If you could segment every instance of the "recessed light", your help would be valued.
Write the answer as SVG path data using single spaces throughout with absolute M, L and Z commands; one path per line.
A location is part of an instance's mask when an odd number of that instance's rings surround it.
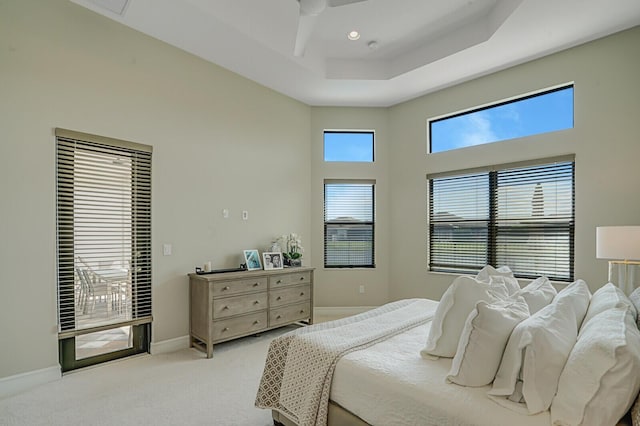
M 354 41 L 358 40 L 360 37 L 360 33 L 357 31 L 355 30 L 351 30 L 347 35 L 348 39 Z

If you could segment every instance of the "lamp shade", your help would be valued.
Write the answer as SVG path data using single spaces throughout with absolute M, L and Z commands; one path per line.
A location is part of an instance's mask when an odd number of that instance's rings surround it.
M 596 257 L 600 259 L 631 260 L 640 260 L 640 226 L 605 226 L 596 228 Z

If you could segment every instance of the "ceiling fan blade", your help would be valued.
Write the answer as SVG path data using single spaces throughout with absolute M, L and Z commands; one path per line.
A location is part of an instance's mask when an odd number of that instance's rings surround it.
M 294 50 L 294 56 L 300 57 L 304 55 L 306 45 L 312 33 L 314 28 L 317 15 L 300 15 L 298 22 L 298 26 L 295 45 Z
M 360 2 L 365 1 L 367 0 L 328 0 L 327 3 L 329 7 L 337 7 Z
M 327 0 L 297 0 L 299 4 L 299 13 L 301 16 L 316 15 L 320 14 L 327 6 Z

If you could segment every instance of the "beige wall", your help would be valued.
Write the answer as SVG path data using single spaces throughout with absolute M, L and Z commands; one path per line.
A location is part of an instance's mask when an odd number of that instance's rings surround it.
M 242 248 L 266 248 L 274 236 L 292 231 L 302 234 L 306 263 L 316 267 L 316 306 L 369 306 L 404 297 L 439 297 L 453 277 L 426 272 L 426 173 L 571 153 L 576 153 L 576 275 L 586 279 L 594 290 L 606 279 L 606 262 L 595 259 L 595 226 L 639 223 L 640 199 L 636 195 L 640 172 L 637 162 L 640 157 L 640 84 L 639 28 L 413 100 L 391 108 L 311 108 L 63 0 L 11 0 L 0 3 L 0 173 L 0 378 L 57 365 L 55 246 L 55 164 L 53 128 L 60 127 L 153 145 L 153 341 L 160 342 L 188 334 L 187 271 L 209 259 L 216 269 L 238 265 Z M 426 156 L 426 119 L 569 81 L 575 81 L 575 129 L 435 155 Z M 322 270 L 322 186 L 324 178 L 364 178 L 377 180 L 376 268 L 371 270 Z M 322 131 L 326 129 L 360 129 L 376 131 L 376 163 L 356 166 L 322 162 Z M 173 243 L 173 256 L 162 256 L 162 243 Z M 240 211 L 249 210 L 248 222 L 240 220 Z M 223 220 L 222 208 L 229 208 L 232 217 Z M 365 284 L 365 294 L 357 292 Z
M 452 280 L 452 275 L 428 273 L 426 257 L 426 174 L 446 170 L 451 170 L 572 153 L 576 154 L 576 191 L 575 276 L 586 280 L 592 290 L 601 286 L 607 278 L 607 261 L 595 259 L 595 227 L 602 225 L 640 225 L 640 200 L 638 196 L 640 147 L 640 54 L 640 26 L 628 31 L 447 89 L 392 107 L 390 111 L 390 131 L 392 142 L 390 153 L 391 256 L 390 293 L 392 299 L 411 297 L 426 297 L 438 299 Z M 575 125 L 574 129 L 430 155 L 426 155 L 426 119 L 571 81 L 575 81 Z
M 157 342 L 188 335 L 188 281 L 185 274 L 209 259 L 215 268 L 238 266 L 242 248 L 268 248 L 273 237 L 286 232 L 299 232 L 305 242 L 310 240 L 310 108 L 236 75 L 120 25 L 65 0 L 13 0 L 0 3 L 0 197 L 0 378 L 53 366 L 58 364 L 56 313 L 55 242 L 55 142 L 52 129 L 60 127 L 153 145 L 153 342 Z M 173 243 L 173 256 L 162 256 L 162 243 Z M 249 221 L 241 221 L 241 210 L 249 210 Z M 230 209 L 230 219 L 222 219 L 222 208 Z
M 389 194 L 388 171 L 390 139 L 388 129 L 388 108 L 358 108 L 316 107 L 312 109 L 311 134 L 312 203 L 311 208 L 313 252 L 312 264 L 317 268 L 315 274 L 315 304 L 322 307 L 355 306 L 378 306 L 388 301 L 389 258 Z M 324 200 L 323 185 L 325 179 L 371 179 L 376 181 L 375 240 L 376 268 L 332 269 L 324 269 L 323 248 L 324 229 L 323 204 Z M 362 163 L 324 162 L 323 137 L 324 130 L 373 130 L 375 134 L 375 161 L 371 163 Z M 359 293 L 359 285 L 364 285 L 365 293 Z

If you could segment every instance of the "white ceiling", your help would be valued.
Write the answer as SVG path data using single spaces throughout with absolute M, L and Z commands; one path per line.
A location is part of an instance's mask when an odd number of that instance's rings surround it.
M 299 9 L 298 0 L 70 0 L 107 17 L 221 66 L 309 105 L 352 106 L 389 106 L 467 80 L 598 38 L 640 24 L 640 0 L 368 0 L 339 7 L 327 7 L 317 18 L 303 57 L 294 56 Z M 362 38 L 351 42 L 345 35 L 354 28 L 360 32 Z M 376 50 L 367 46 L 372 40 L 378 44 Z

